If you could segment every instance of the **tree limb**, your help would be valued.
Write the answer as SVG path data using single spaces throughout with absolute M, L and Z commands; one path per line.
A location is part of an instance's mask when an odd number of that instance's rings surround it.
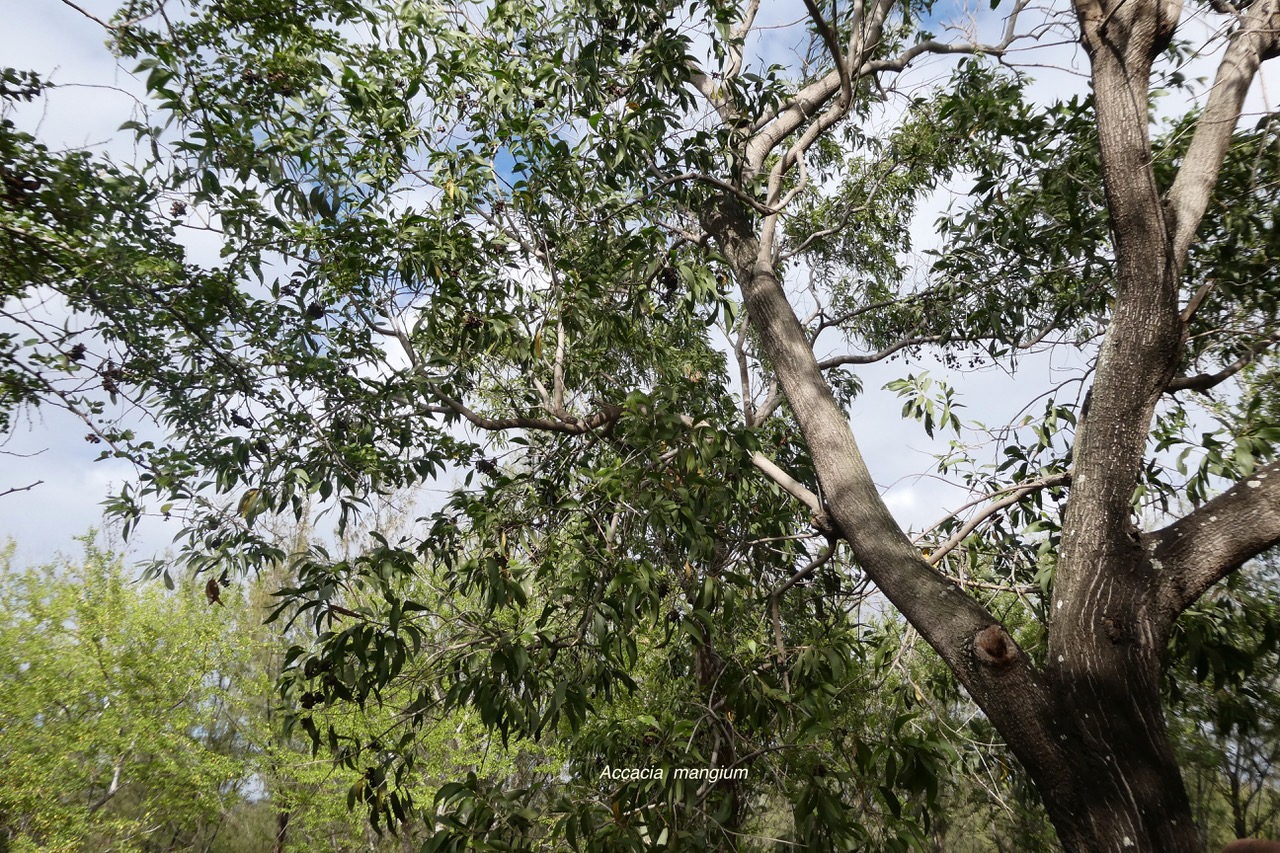
M 781 584 L 771 593 L 771 597 L 776 600 L 794 586 L 812 576 L 823 566 L 829 562 L 836 552 L 836 542 L 832 541 L 821 552 L 802 569 L 794 574 Z
M 1212 195 L 1223 160 L 1233 137 L 1246 95 L 1262 61 L 1275 55 L 1280 47 L 1280 0 L 1257 0 L 1243 16 L 1241 26 L 1232 34 L 1230 43 L 1217 71 L 1207 105 L 1196 122 L 1194 136 L 1173 184 L 1168 193 L 1166 206 L 1174 260 L 1180 270 Z
M 1050 487 L 1070 483 L 1070 474 L 1064 472 L 1046 477 L 1039 480 L 1010 487 L 1013 491 L 1004 497 L 988 504 L 964 523 L 956 532 L 936 548 L 925 560 L 931 565 L 935 565 L 945 556 L 957 547 L 981 524 L 988 518 L 1008 507 L 1017 503 L 1029 494 Z M 934 526 L 935 527 L 949 519 L 955 517 L 955 512 Z
M 514 429 L 528 429 L 569 434 L 582 434 L 592 432 L 620 419 L 623 409 L 619 406 L 604 406 L 598 411 L 584 418 L 571 417 L 563 418 L 539 418 L 523 416 L 492 418 L 477 414 L 463 403 L 445 393 L 436 382 L 427 382 L 433 392 L 444 404 L 448 412 L 458 415 L 477 428 L 489 431 L 500 431 Z M 426 406 L 418 408 L 422 413 L 435 414 L 443 410 L 439 407 Z
M 874 353 L 866 354 L 849 354 L 827 358 L 818 362 L 819 368 L 825 370 L 846 365 L 863 365 L 877 362 L 905 348 L 916 345 L 941 341 L 942 335 L 931 335 L 929 336 L 917 336 L 902 339 Z
M 742 409 L 745 425 L 750 428 L 756 425 L 756 415 L 751 386 L 751 376 L 745 346 L 747 316 L 743 314 L 739 322 L 733 342 L 733 349 L 737 368 L 739 373 L 740 389 L 742 397 Z
M 852 102 L 852 90 L 848 64 L 843 56 L 833 27 L 825 19 L 813 0 L 804 0 L 805 7 L 827 49 L 831 54 L 835 69 L 838 74 L 841 94 L 839 104 L 841 110 Z
M 26 486 L 18 487 L 12 487 L 0 493 L 0 497 L 4 497 L 15 493 L 28 491 L 43 483 L 43 480 L 38 480 Z
M 100 798 L 89 806 L 88 811 L 92 814 L 105 805 L 117 794 L 120 786 L 122 771 L 125 755 L 122 754 L 117 757 L 113 763 L 113 773 L 111 781 L 107 790 Z
M 1142 538 L 1156 575 L 1160 579 L 1159 602 L 1167 618 L 1174 619 L 1215 583 L 1249 559 L 1280 543 L 1280 462 L 1275 462 L 1257 471 L 1181 519 Z
M 1019 0 L 1011 11 L 1001 42 L 991 45 L 972 43 L 945 43 L 929 40 L 912 45 L 897 56 L 881 60 L 866 60 L 865 55 L 881 42 L 885 20 L 893 4 L 890 0 L 879 0 L 865 24 L 854 33 L 844 69 L 838 67 L 802 89 L 774 115 L 766 117 L 758 127 L 746 146 L 746 162 L 748 174 L 758 174 L 769 155 L 773 150 L 819 112 L 835 93 L 841 91 L 842 74 L 853 80 L 880 73 L 898 73 L 921 54 L 981 54 L 1001 55 L 1016 38 L 1016 21 L 1030 0 Z M 832 119 L 822 123 L 825 127 L 838 121 L 848 109 L 847 104 L 843 110 L 837 109 Z M 793 155 L 800 153 L 812 143 L 810 138 L 807 143 L 800 142 L 792 148 Z
M 823 521 L 826 517 L 826 513 L 818 497 L 803 484 L 796 480 L 792 476 L 763 454 L 758 451 L 752 454 L 751 460 L 753 465 L 786 492 L 809 508 L 817 521 Z
M 757 236 L 746 210 L 726 194 L 706 205 L 702 212 L 704 229 L 715 236 L 726 258 L 738 272 L 746 307 L 810 450 L 835 532 L 849 543 L 854 558 L 877 586 L 949 664 L 988 713 L 1017 715 L 1018 719 L 1047 719 L 1047 697 L 1039 686 L 1029 660 L 1008 640 L 1008 652 L 998 666 L 985 666 L 975 658 L 974 643 L 978 633 L 1000 622 L 984 607 L 927 564 L 895 520 L 879 494 L 849 426 L 847 414 L 836 401 L 809 346 L 806 334 L 779 281 L 763 240 Z M 1001 696 L 1016 695 L 1016 709 L 989 701 L 998 692 Z
M 1215 373 L 1204 373 L 1191 376 L 1176 376 L 1167 385 L 1167 391 L 1189 390 L 1204 391 L 1214 387 L 1232 376 L 1256 359 L 1258 355 L 1275 344 L 1280 343 L 1280 333 L 1274 333 L 1269 337 L 1258 341 L 1235 361 Z
M 159 9 L 148 14 L 114 24 L 102 20 L 70 0 L 61 0 L 61 2 L 86 18 L 98 24 L 108 31 L 117 31 L 137 24 L 159 13 Z
M 1180 316 L 1184 326 L 1188 324 L 1198 311 L 1204 300 L 1216 285 L 1215 281 L 1206 281 L 1199 287 L 1189 300 L 1187 304 L 1184 308 Z

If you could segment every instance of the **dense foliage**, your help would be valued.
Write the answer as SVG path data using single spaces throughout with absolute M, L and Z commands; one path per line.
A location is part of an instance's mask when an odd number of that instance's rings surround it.
M 374 835 L 357 803 L 377 765 L 341 766 L 323 755 L 314 760 L 306 738 L 290 737 L 272 686 L 291 639 L 259 623 L 280 575 L 268 571 L 253 584 L 224 587 L 214 607 L 190 585 L 168 593 L 158 582 L 130 583 L 118 559 L 88 539 L 84 557 L 32 570 L 19 569 L 8 556 L 0 567 L 0 705 L 6 749 L 0 760 L 7 783 L 0 797 L 0 836 L 11 850 L 397 850 L 431 836 L 423 817 L 413 813 Z M 789 801 L 804 792 L 821 819 L 834 821 L 824 789 L 844 796 L 856 811 L 862 834 L 844 840 L 864 850 L 892 842 L 945 851 L 1048 850 L 1054 837 L 1024 776 L 944 668 L 889 620 L 871 616 L 862 648 L 879 653 L 838 660 L 862 689 L 828 701 L 839 710 L 834 729 L 817 728 L 786 753 L 752 763 L 766 772 L 733 782 L 753 805 L 737 845 L 768 850 L 768 840 L 795 833 Z M 1170 673 L 1173 720 L 1198 815 L 1211 841 L 1274 831 L 1280 807 L 1280 775 L 1275 766 L 1277 610 L 1264 592 L 1273 581 L 1274 566 L 1241 576 L 1235 597 L 1220 596 L 1187 618 Z M 457 778 L 495 794 L 532 785 L 535 820 L 546 832 L 552 816 L 576 797 L 563 769 L 592 759 L 628 768 L 643 760 L 689 764 L 684 745 L 665 756 L 659 733 L 674 721 L 707 720 L 653 649 L 634 673 L 637 691 L 608 705 L 571 741 L 502 739 L 469 713 L 414 732 L 418 768 L 403 787 L 424 800 L 458 795 Z M 301 700 L 317 722 L 356 742 L 372 742 L 398 732 L 393 709 L 412 698 L 404 694 L 363 712 L 347 704 L 321 710 L 314 695 Z M 669 807 L 691 818 L 699 808 Z

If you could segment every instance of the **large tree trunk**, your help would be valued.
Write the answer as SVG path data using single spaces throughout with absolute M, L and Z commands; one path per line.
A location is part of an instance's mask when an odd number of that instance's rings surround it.
M 936 571 L 911 544 L 881 499 L 855 441 L 777 276 L 773 249 L 779 214 L 769 206 L 749 211 L 740 194 L 724 193 L 704 206 L 701 222 L 736 271 L 747 313 L 807 443 L 826 503 L 802 493 L 823 526 L 846 540 L 855 558 L 883 593 L 940 655 L 999 731 L 1032 778 L 1066 850 L 1084 853 L 1192 853 L 1202 846 L 1164 722 L 1160 697 L 1161 663 L 1173 623 L 1211 584 L 1280 539 L 1280 463 L 1271 465 L 1164 529 L 1144 534 L 1134 524 L 1132 503 L 1158 401 L 1175 383 L 1193 305 L 1179 305 L 1186 254 L 1205 211 L 1247 91 L 1261 61 L 1280 51 L 1280 0 L 1257 0 L 1239 20 L 1174 185 L 1163 192 L 1152 167 L 1148 109 L 1151 62 L 1168 45 L 1181 13 L 1180 0 L 1074 0 L 1082 39 L 1091 59 L 1101 161 L 1114 249 L 1114 307 L 1094 376 L 1090 414 L 1077 425 L 1071 483 L 1051 604 L 1047 665 L 1037 669 L 990 612 Z M 767 154 L 838 91 L 834 74 L 808 88 L 747 146 L 748 171 L 762 171 Z M 783 174 L 809 141 L 843 114 L 838 103 L 770 171 L 769 205 L 778 204 Z M 787 483 L 793 494 L 807 492 L 800 484 Z M 861 58 L 847 70 L 860 73 Z
M 1074 795 L 1069 799 L 1045 798 L 1045 806 L 1066 849 L 1084 851 L 1200 851 L 1201 841 L 1165 726 L 1159 692 L 1160 671 L 1158 650 L 1142 648 L 1141 642 L 1104 633 L 1100 636 L 1074 638 L 1074 654 L 1047 673 L 1055 715 L 1054 726 L 1070 764 L 1068 780 L 1035 780 L 1040 790 L 1068 787 Z
M 1192 853 L 1200 844 L 1163 721 L 1159 693 L 1160 662 L 1171 622 L 1157 606 L 1157 585 L 1150 584 L 1151 559 L 1135 534 L 1124 528 L 1124 545 L 1093 565 L 1094 592 L 1105 586 L 1108 605 L 1055 608 L 1076 615 L 1054 623 L 1051 664 L 1039 672 L 989 612 L 929 566 L 893 521 L 864 465 L 845 415 L 832 396 L 771 266 L 762 257 L 745 208 L 726 196 L 704 212 L 703 222 L 738 268 L 749 316 L 757 327 L 808 444 L 826 496 L 829 523 L 847 540 L 856 558 L 886 596 L 940 653 L 1028 770 L 1066 849 L 1073 851 L 1149 851 L 1153 853 Z

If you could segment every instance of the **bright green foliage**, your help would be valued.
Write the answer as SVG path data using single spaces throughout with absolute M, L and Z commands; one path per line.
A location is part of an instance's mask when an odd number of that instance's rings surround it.
M 285 639 L 261 624 L 265 594 L 257 584 L 244 595 L 234 588 L 222 591 L 222 606 L 209 605 L 194 587 L 168 594 L 157 582 L 138 583 L 128 578 L 118 559 L 86 540 L 85 558 L 35 570 L 17 571 L 7 554 L 0 566 L 0 773 L 6 781 L 0 793 L 0 839 L 12 850 L 208 850 L 232 853 L 252 849 L 333 850 L 399 849 L 399 841 L 372 833 L 362 811 L 351 813 L 349 793 L 367 780 L 374 767 L 343 768 L 313 756 L 308 740 L 288 737 L 275 689 L 276 674 L 286 652 Z M 445 780 L 472 767 L 500 779 L 511 773 L 520 753 L 488 748 L 480 725 L 455 714 L 434 727 L 422 727 L 413 749 L 421 758 L 413 788 L 426 798 Z M 317 719 L 354 741 L 371 742 L 395 726 L 391 712 L 342 707 L 316 710 Z M 398 830 L 421 838 L 422 826 L 406 824 Z
M 196 838 L 217 823 L 220 813 L 240 798 L 251 768 L 246 755 L 225 748 L 237 725 L 221 667 L 235 659 L 234 636 L 226 635 L 222 611 L 131 587 L 117 559 L 89 544 L 84 560 L 17 574 L 6 556 L 0 577 L 0 716 L 4 746 L 0 753 L 0 773 L 6 781 L 0 793 L 0 822 L 13 850 L 145 849 L 155 833 Z

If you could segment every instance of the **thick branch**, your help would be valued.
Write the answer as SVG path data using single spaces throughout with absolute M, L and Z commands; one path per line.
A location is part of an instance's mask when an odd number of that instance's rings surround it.
M 1224 158 L 1239 120 L 1244 99 L 1262 61 L 1275 55 L 1280 47 L 1280 0 L 1259 0 L 1248 9 L 1234 34 L 1218 69 L 1208 103 L 1196 123 L 1193 139 L 1166 200 L 1175 263 L 1181 268 L 1212 194 Z
M 751 458 L 752 464 L 786 492 L 809 508 L 820 528 L 830 529 L 826 513 L 817 495 L 761 453 L 756 451 Z
M 1145 538 L 1145 546 L 1161 580 L 1159 602 L 1171 622 L 1210 587 L 1249 559 L 1280 543 L 1280 461 L 1261 469 L 1183 518 Z
M 566 349 L 566 333 L 562 315 L 557 322 L 557 341 L 553 371 L 553 386 L 552 409 L 557 413 L 564 412 L 565 385 L 564 380 L 564 368 Z M 560 312 L 563 316 L 563 307 Z
M 1064 605 L 1054 612 L 1050 643 L 1050 658 L 1072 659 L 1081 653 L 1080 636 L 1096 636 L 1099 599 L 1110 594 L 1114 600 L 1135 588 L 1114 571 L 1119 562 L 1133 562 L 1131 503 L 1144 457 L 1156 404 L 1173 377 L 1183 344 L 1178 300 L 1179 280 L 1170 252 L 1163 208 L 1152 163 L 1148 110 L 1149 78 L 1152 58 L 1164 47 L 1178 17 L 1163 0 L 1076 1 L 1076 10 L 1091 61 L 1101 164 L 1115 246 L 1116 290 L 1114 311 L 1099 356 L 1090 396 L 1091 412 L 1078 426 L 1074 450 L 1073 489 L 1065 514 L 1054 596 Z M 1156 660 L 1164 645 L 1151 635 L 1151 643 L 1135 651 Z
M 745 305 L 806 440 L 826 500 L 825 507 L 839 535 L 849 543 L 855 558 L 884 594 L 948 662 L 981 704 L 996 693 L 1018 692 L 1019 717 L 1033 718 L 1048 711 L 1028 661 L 1016 650 L 1001 667 L 982 666 L 974 656 L 974 637 L 999 620 L 926 563 L 884 505 L 849 427 L 847 415 L 837 403 L 808 344 L 807 337 L 742 206 L 726 195 L 703 210 L 704 227 L 715 236 L 740 277 Z
M 729 62 L 724 69 L 724 77 L 729 78 L 736 78 L 741 72 L 744 58 L 742 46 L 752 29 L 760 6 L 760 0 L 749 0 L 747 7 L 739 24 L 735 26 L 730 35 Z
M 802 432 L 815 467 L 835 533 L 847 541 L 857 563 L 888 599 L 935 649 L 1006 738 L 1017 755 L 1040 778 L 1050 780 L 1044 788 L 1047 798 L 1069 798 L 1070 788 L 1053 780 L 1070 779 L 1066 755 L 1052 729 L 1055 708 L 1035 666 L 989 611 L 926 562 L 891 515 L 880 496 L 851 431 L 847 414 L 837 403 L 811 350 L 805 331 L 778 280 L 766 245 L 754 232 L 746 209 L 727 194 L 711 202 L 701 211 L 704 228 L 716 238 L 724 254 L 738 274 L 746 308 Z
M 1196 315 L 1208 295 L 1217 284 L 1213 281 L 1207 281 L 1199 286 L 1180 314 L 1180 318 L 1184 326 L 1190 323 L 1191 319 Z

